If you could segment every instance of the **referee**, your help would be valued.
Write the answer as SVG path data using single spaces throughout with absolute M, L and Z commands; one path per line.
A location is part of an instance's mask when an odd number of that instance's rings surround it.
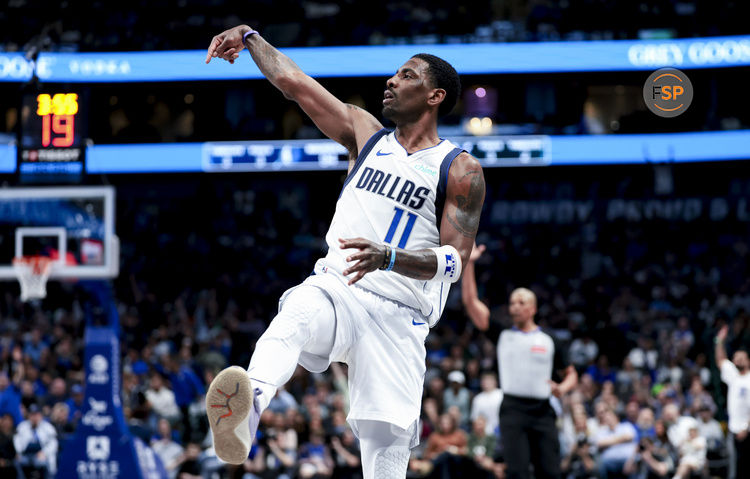
M 539 478 L 560 478 L 560 449 L 556 424 L 556 415 L 550 403 L 550 396 L 563 396 L 577 385 L 578 376 L 574 368 L 566 363 L 562 349 L 554 337 L 541 329 L 533 320 L 538 308 L 535 293 L 525 288 L 520 288 L 513 291 L 510 297 L 509 311 L 513 321 L 513 328 L 501 332 L 498 343 L 498 357 L 501 389 L 505 395 L 500 409 L 500 428 L 507 479 L 525 479 L 531 477 L 529 463 L 534 465 L 534 477 Z M 489 309 L 478 298 L 474 268 L 474 264 L 484 250 L 484 245 L 473 249 L 468 266 L 464 266 L 462 285 L 462 300 L 473 322 L 486 328 L 489 324 Z M 564 378 L 559 383 L 552 380 L 559 377 Z

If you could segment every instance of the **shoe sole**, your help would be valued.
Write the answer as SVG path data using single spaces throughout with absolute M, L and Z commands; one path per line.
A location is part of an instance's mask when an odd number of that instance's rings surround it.
M 238 465 L 243 464 L 248 457 L 251 445 L 251 440 L 248 423 L 248 416 L 253 406 L 252 388 L 246 370 L 237 366 L 232 366 L 220 372 L 213 380 L 206 395 L 206 410 L 209 423 L 213 435 L 215 451 L 218 457 L 228 463 Z

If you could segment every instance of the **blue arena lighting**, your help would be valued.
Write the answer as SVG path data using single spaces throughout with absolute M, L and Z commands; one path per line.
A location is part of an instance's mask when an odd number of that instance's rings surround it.
M 636 164 L 744 160 L 750 159 L 750 129 L 737 131 L 657 134 L 511 137 L 471 137 L 449 138 L 478 157 L 484 167 Z M 301 141 L 288 141 L 113 145 L 94 145 L 87 148 L 87 173 L 214 172 L 294 171 L 346 170 L 347 165 L 344 148 L 329 140 Z
M 428 52 L 442 57 L 452 63 L 461 74 L 482 74 L 649 70 L 667 66 L 683 69 L 750 66 L 750 35 L 735 36 L 645 41 L 641 40 L 452 44 L 288 48 L 283 50 L 306 72 L 314 77 L 359 77 L 391 75 L 400 62 L 419 52 Z M 205 50 L 185 51 L 131 52 L 123 53 L 41 53 L 35 65 L 38 78 L 50 82 L 130 82 L 258 79 L 263 78 L 245 50 L 234 66 L 222 61 L 213 61 L 208 65 L 204 64 Z M 0 81 L 28 81 L 34 65 L 19 54 L 0 53 Z
M 0 82 L 24 82 L 29 81 L 32 77 L 34 63 L 27 60 L 23 54 L 19 53 L 8 53 L 0 52 Z
M 15 172 L 16 168 L 17 158 L 17 150 L 15 144 L 0 144 L 0 173 L 11 173 Z

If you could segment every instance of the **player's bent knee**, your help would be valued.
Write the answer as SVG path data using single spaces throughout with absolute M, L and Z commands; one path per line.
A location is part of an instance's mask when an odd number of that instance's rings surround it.
M 269 326 L 264 335 L 281 340 L 293 346 L 302 348 L 314 337 L 318 335 L 320 330 L 332 332 L 335 319 L 333 304 L 327 295 L 317 287 L 302 285 L 289 292 L 283 300 L 281 309 Z

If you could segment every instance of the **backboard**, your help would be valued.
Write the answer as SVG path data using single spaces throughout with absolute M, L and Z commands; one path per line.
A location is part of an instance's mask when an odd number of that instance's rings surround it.
M 39 255 L 51 257 L 54 261 L 50 279 L 74 278 L 79 279 L 103 279 L 116 277 L 119 271 L 119 243 L 115 233 L 115 192 L 113 187 L 95 187 L 78 186 L 74 187 L 48 187 L 6 188 L 0 189 L 0 280 L 16 280 L 16 273 L 12 265 L 13 259 L 24 256 Z

